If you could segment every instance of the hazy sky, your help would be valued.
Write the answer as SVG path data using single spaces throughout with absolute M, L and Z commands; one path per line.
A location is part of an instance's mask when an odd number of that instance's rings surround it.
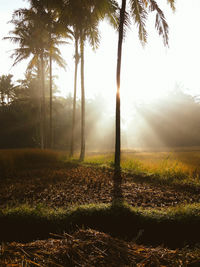
M 199 16 L 200 8 L 200 0 L 177 0 L 177 9 L 175 13 L 170 10 L 169 6 L 163 3 L 167 1 L 159 0 L 158 2 L 163 9 L 170 28 L 170 48 L 164 47 L 161 39 L 154 29 L 153 15 L 150 16 L 149 22 L 147 27 L 149 31 L 148 44 L 143 48 L 138 40 L 137 33 L 137 28 L 133 24 L 131 30 L 128 30 L 123 49 L 122 74 L 122 84 L 121 88 L 122 96 L 127 105 L 133 101 L 139 101 L 143 99 L 147 101 L 160 96 L 168 90 L 172 90 L 177 83 L 192 94 L 200 94 L 200 35 L 199 31 L 200 25 L 200 20 Z M 115 80 L 117 51 L 117 35 L 115 31 L 105 23 L 101 23 L 100 27 L 102 39 L 100 47 L 95 53 L 88 47 L 86 47 L 85 63 L 86 89 L 86 95 L 89 97 L 100 93 L 108 98 L 110 103 L 114 103 L 116 86 Z M 62 48 L 62 53 L 68 64 L 66 73 L 54 66 L 54 71 L 59 77 L 56 83 L 59 85 L 64 96 L 73 91 L 73 72 L 74 68 L 73 57 L 74 50 L 72 44 Z M 14 47 L 9 41 L 0 41 L 0 57 L 1 61 L 0 68 L 0 75 L 11 73 L 14 75 L 14 79 L 22 78 L 26 67 L 26 62 L 20 64 L 13 68 L 11 68 L 13 61 L 9 58 L 10 52 Z M 7 36 L 9 31 L 13 26 L 6 23 L 11 19 L 13 10 L 26 6 L 28 1 L 18 0 L 0 0 L 0 38 Z

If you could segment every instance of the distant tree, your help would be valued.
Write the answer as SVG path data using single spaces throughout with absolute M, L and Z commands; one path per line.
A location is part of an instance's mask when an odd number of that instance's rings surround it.
M 4 75 L 0 76 L 0 100 L 1 105 L 9 104 L 13 98 L 16 87 L 13 83 L 12 80 L 13 75 L 9 74 L 8 75 Z
M 120 84 L 121 68 L 122 48 L 122 44 L 124 37 L 125 26 L 129 24 L 129 16 L 131 16 L 138 27 L 139 33 L 139 39 L 144 45 L 147 41 L 146 22 L 149 12 L 156 12 L 156 16 L 155 27 L 158 32 L 163 38 L 164 45 L 168 45 L 168 25 L 162 10 L 158 6 L 156 1 L 152 0 L 129 0 L 128 2 L 130 7 L 130 11 L 128 14 L 127 7 L 127 0 L 121 0 L 120 19 L 118 37 L 118 47 L 117 66 L 117 70 L 116 74 L 117 82 L 116 105 L 116 131 L 115 154 L 115 167 L 118 171 L 120 168 L 120 154 L 121 146 L 120 133 L 121 129 L 120 124 Z M 175 0 L 167 0 L 173 10 L 175 10 Z

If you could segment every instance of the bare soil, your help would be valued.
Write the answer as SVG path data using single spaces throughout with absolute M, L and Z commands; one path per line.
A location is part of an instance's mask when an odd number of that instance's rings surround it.
M 1 182 L 0 193 L 0 208 L 8 206 L 15 206 L 25 203 L 34 206 L 41 203 L 49 207 L 66 207 L 78 204 L 101 203 L 109 203 L 112 201 L 113 179 L 114 174 L 112 170 L 104 168 L 87 167 L 78 165 L 76 166 L 57 168 L 52 168 L 34 169 L 17 172 L 15 176 L 4 180 Z M 122 173 L 122 189 L 124 198 L 131 206 L 141 206 L 147 208 L 154 208 L 174 206 L 183 203 L 192 203 L 200 201 L 200 194 L 199 190 L 193 191 L 185 189 L 183 190 L 171 186 L 157 185 L 149 183 L 141 177 L 141 179 L 135 179 L 134 175 L 129 173 Z

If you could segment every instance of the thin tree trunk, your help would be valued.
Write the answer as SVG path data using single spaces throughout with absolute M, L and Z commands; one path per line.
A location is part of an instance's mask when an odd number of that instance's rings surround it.
M 53 132 L 52 117 L 52 56 L 50 51 L 49 61 L 50 67 L 49 71 L 50 79 L 49 90 L 50 88 L 50 110 L 49 110 L 50 112 L 49 116 L 50 116 L 49 120 L 50 126 L 49 124 L 50 129 L 49 127 L 50 130 L 50 134 L 49 139 L 50 137 L 49 144 L 51 149 L 53 146 Z
M 74 136 L 76 120 L 76 102 L 77 86 L 77 78 L 78 64 L 79 60 L 78 49 L 78 39 L 76 35 L 75 40 L 75 65 L 74 82 L 74 91 L 73 106 L 73 110 L 72 127 L 71 140 L 70 157 L 73 157 L 74 151 Z
M 125 14 L 126 4 L 126 0 L 122 0 L 122 6 L 120 12 L 120 23 L 119 28 L 118 47 L 117 67 L 116 80 L 117 78 L 117 84 L 116 103 L 116 131 L 115 150 L 115 167 L 116 169 L 120 169 L 120 160 L 121 146 L 121 142 L 120 115 L 120 83 L 121 67 L 122 47 L 123 37 L 123 33 Z
M 41 70 L 41 62 L 42 61 L 38 60 L 38 79 L 39 95 L 39 125 L 40 131 L 39 129 L 40 133 L 40 148 L 43 149 L 44 149 L 44 139 L 43 122 L 43 117 L 42 113 L 43 115 L 42 100 L 42 87 Z
M 46 148 L 46 111 L 45 94 L 45 85 L 44 68 L 44 62 L 43 53 L 41 56 L 41 83 L 42 99 L 42 120 L 43 142 L 43 149 Z
M 80 43 L 81 61 L 81 146 L 80 161 L 83 161 L 85 156 L 85 96 L 84 79 L 84 41 L 82 36 L 81 35 Z

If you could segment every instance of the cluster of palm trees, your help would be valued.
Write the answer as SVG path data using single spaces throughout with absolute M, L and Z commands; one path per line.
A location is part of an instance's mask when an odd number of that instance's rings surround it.
M 80 160 L 84 160 L 85 152 L 85 96 L 84 73 L 84 50 L 85 42 L 88 41 L 94 50 L 99 47 L 100 37 L 98 29 L 99 22 L 106 18 L 118 31 L 119 36 L 118 41 L 117 74 L 116 73 L 117 83 L 116 106 L 116 135 L 115 158 L 115 165 L 116 169 L 120 169 L 120 79 L 122 50 L 125 28 L 130 22 L 131 17 L 138 26 L 139 37 L 143 44 L 147 39 L 147 33 L 145 27 L 147 17 L 149 12 L 156 12 L 156 19 L 155 26 L 159 34 L 163 36 L 164 44 L 168 45 L 168 27 L 163 13 L 155 0 L 121 0 L 121 7 L 117 1 L 112 0 L 30 0 L 30 9 L 20 9 L 14 12 L 12 21 L 16 28 L 11 32 L 12 36 L 6 38 L 20 45 L 14 52 L 12 56 L 15 58 L 14 65 L 23 60 L 32 57 L 27 68 L 28 71 L 35 67 L 37 68 L 38 83 L 41 92 L 40 103 L 41 125 L 40 124 L 41 148 L 47 147 L 46 132 L 46 113 L 45 90 L 45 67 L 48 67 L 50 82 L 49 86 L 50 94 L 50 117 L 49 125 L 50 133 L 50 142 L 49 146 L 52 147 L 52 61 L 58 63 L 60 67 L 65 67 L 65 62 L 62 58 L 58 45 L 66 43 L 65 39 L 69 39 L 74 40 L 75 53 L 74 90 L 73 115 L 70 156 L 74 155 L 74 134 L 76 111 L 76 94 L 78 65 L 80 61 L 81 77 L 81 145 Z M 175 0 L 167 0 L 173 10 Z

